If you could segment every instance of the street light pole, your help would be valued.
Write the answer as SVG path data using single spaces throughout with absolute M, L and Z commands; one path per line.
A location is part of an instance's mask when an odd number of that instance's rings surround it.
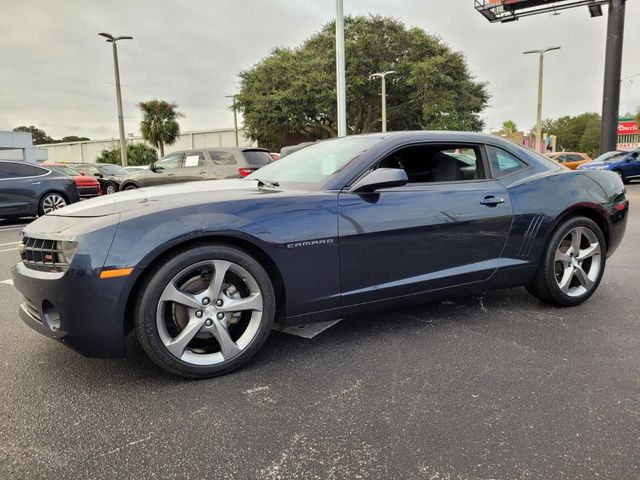
M 343 137 L 347 135 L 346 108 L 346 85 L 345 62 L 344 18 L 343 9 L 343 0 L 336 0 L 336 59 L 337 93 L 337 129 L 338 137 Z
M 382 82 L 381 88 L 382 88 L 381 96 L 382 98 L 382 132 L 386 132 L 387 130 L 386 102 L 386 76 L 388 75 L 398 73 L 395 71 L 387 71 L 385 72 L 381 72 L 370 75 L 370 79 L 375 78 L 381 78 Z
M 130 36 L 122 36 L 114 37 L 113 35 L 106 33 L 99 33 L 98 35 L 107 38 L 107 42 L 112 44 L 113 57 L 116 89 L 116 95 L 118 115 L 119 130 L 121 153 L 121 162 L 123 167 L 128 166 L 127 157 L 127 148 L 124 125 L 122 104 L 120 80 L 118 59 L 117 50 L 117 41 L 119 40 L 134 39 Z
M 530 54 L 535 53 L 539 54 L 539 68 L 538 91 L 537 109 L 536 130 L 536 148 L 538 152 L 541 152 L 542 133 L 542 104 L 543 86 L 544 54 L 547 52 L 561 49 L 561 47 L 553 47 L 540 50 L 523 51 L 523 54 Z
M 224 97 L 233 99 L 232 108 L 233 112 L 234 124 L 235 142 L 235 146 L 238 147 L 239 145 L 239 133 L 238 128 L 237 115 L 236 96 L 234 95 L 229 95 Z

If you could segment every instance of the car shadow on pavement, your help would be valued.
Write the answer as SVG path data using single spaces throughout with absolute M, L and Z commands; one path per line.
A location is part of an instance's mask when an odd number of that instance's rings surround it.
M 306 363 L 341 352 L 355 352 L 369 344 L 379 342 L 402 342 L 405 337 L 425 330 L 444 333 L 451 329 L 461 328 L 466 324 L 490 323 L 495 321 L 495 312 L 506 309 L 513 310 L 520 308 L 555 311 L 557 308 L 543 304 L 529 296 L 524 289 L 518 288 L 465 297 L 452 298 L 441 302 L 383 311 L 374 314 L 351 316 L 311 339 L 303 338 L 285 333 L 273 331 L 264 346 L 246 365 L 231 373 L 231 377 L 245 376 L 252 377 L 281 368 L 283 373 L 291 362 L 299 368 L 306 368 Z M 136 340 L 131 335 L 128 339 L 128 352 L 126 358 L 112 359 L 100 359 L 86 358 L 57 343 L 42 338 L 36 362 L 44 374 L 57 377 L 62 384 L 66 381 L 85 383 L 88 388 L 97 381 L 114 383 L 142 381 L 146 384 L 159 385 L 184 384 L 184 380 L 165 372 L 150 361 Z M 43 363 L 39 358 L 47 358 Z M 421 333 L 426 339 L 428 334 Z

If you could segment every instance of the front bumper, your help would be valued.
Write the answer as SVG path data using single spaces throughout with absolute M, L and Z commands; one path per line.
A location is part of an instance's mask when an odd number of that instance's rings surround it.
M 21 262 L 13 267 L 12 274 L 14 285 L 24 296 L 24 302 L 19 308 L 20 318 L 30 327 L 41 334 L 59 341 L 86 356 L 93 357 L 119 357 L 125 355 L 124 326 L 124 317 L 129 278 L 100 279 L 96 276 L 77 275 L 77 271 L 69 271 L 63 274 L 59 273 L 41 272 L 29 269 Z

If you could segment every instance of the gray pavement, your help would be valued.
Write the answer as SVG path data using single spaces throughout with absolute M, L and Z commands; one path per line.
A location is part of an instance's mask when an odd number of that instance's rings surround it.
M 337 479 L 346 478 L 459 480 L 500 479 L 640 479 L 640 262 L 637 247 L 640 243 L 640 184 L 628 186 L 633 206 L 624 243 L 608 263 L 603 283 L 592 299 L 578 308 L 562 309 L 544 305 L 519 288 L 346 320 L 310 340 L 276 332 L 248 366 L 226 377 L 203 381 L 185 381 L 163 374 L 137 349 L 126 360 L 89 360 L 23 326 L 16 314 L 21 298 L 11 286 L 0 282 L 0 478 L 44 479 L 195 478 Z M 12 250 L 0 252 L 0 281 L 9 279 L 9 266 L 18 256 Z M 19 231 L 0 223 L 0 245 L 17 241 Z M 80 299 L 91 315 L 91 298 Z

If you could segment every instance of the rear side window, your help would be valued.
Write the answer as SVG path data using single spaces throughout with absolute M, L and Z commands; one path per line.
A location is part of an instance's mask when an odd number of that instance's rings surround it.
M 496 147 L 491 146 L 487 146 L 487 150 L 492 171 L 495 178 L 499 178 L 524 169 L 528 166 L 527 165 L 506 151 Z
M 237 163 L 233 154 L 229 152 L 219 151 L 209 151 L 209 154 L 213 162 L 218 165 L 234 165 Z
M 0 165 L 0 178 L 16 178 L 38 176 L 46 174 L 47 170 L 42 169 L 42 168 L 27 164 L 14 162 L 2 162 Z
M 252 165 L 261 166 L 267 165 L 273 161 L 273 157 L 269 153 L 265 151 L 255 150 L 244 150 L 243 154 L 248 164 Z

